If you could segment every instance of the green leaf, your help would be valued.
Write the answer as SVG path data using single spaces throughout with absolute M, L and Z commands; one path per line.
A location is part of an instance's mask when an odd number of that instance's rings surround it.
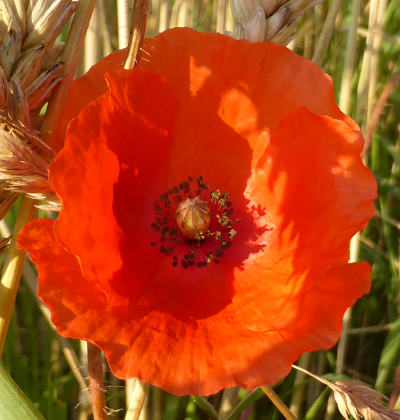
M 33 404 L 16 384 L 1 364 L 0 367 L 0 417 L 9 420 L 18 420 L 22 419 L 39 420 L 44 420 L 44 418 Z
M 386 339 L 385 345 L 380 358 L 377 377 L 375 385 L 375 389 L 380 392 L 384 394 L 385 386 L 390 374 L 393 373 L 398 361 L 400 348 L 400 320 L 397 320 L 394 324 Z
M 325 388 L 319 396 L 308 410 L 304 418 L 304 420 L 313 420 L 317 418 L 320 412 L 324 406 L 327 400 L 331 390 L 329 388 Z
M 264 396 L 265 395 L 261 388 L 259 388 L 247 394 L 244 398 L 233 410 L 226 419 L 227 420 L 232 420 L 239 416 L 243 411 L 260 398 Z
M 195 404 L 196 404 L 205 412 L 211 417 L 217 419 L 218 419 L 218 415 L 215 409 L 204 397 L 194 396 L 192 395 L 191 397 Z

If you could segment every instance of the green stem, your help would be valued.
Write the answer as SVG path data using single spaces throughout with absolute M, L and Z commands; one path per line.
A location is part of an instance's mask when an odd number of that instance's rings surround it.
M 10 243 L 0 283 L 0 357 L 1 357 L 4 347 L 8 329 L 13 310 L 16 295 L 18 290 L 26 255 L 25 252 L 17 248 L 17 241 L 18 235 L 23 226 L 35 217 L 36 213 L 36 209 L 33 204 L 33 200 L 25 196 L 22 200 L 21 205 L 14 228 L 14 232 Z

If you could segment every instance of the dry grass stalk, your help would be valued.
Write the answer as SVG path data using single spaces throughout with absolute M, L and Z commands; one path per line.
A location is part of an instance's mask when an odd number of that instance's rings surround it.
M 332 36 L 335 25 L 335 22 L 339 13 L 341 9 L 342 4 L 342 0 L 334 0 L 330 6 L 326 19 L 323 26 L 322 31 L 317 43 L 314 54 L 312 58 L 312 61 L 321 66 L 323 62 L 327 52 L 329 43 Z
M 269 41 L 285 45 L 290 42 L 294 35 L 299 21 L 307 9 L 323 0 L 231 0 L 232 13 L 236 21 L 235 37 L 238 39 L 245 39 L 252 42 Z
M 129 40 L 128 51 L 126 59 L 124 66 L 125 69 L 131 69 L 135 67 L 138 63 L 140 58 L 140 53 L 142 42 L 144 38 L 146 27 L 147 16 L 149 5 L 149 0 L 135 0 L 133 4 L 132 19 L 131 21 L 130 32 L 131 35 Z
M 382 404 L 382 400 L 388 400 L 387 397 L 363 383 L 356 380 L 340 381 L 333 383 L 298 366 L 292 364 L 292 367 L 316 379 L 330 388 L 333 392 L 334 398 L 341 414 L 346 420 L 349 420 L 351 416 L 357 420 L 365 419 L 366 420 L 400 420 L 400 410 L 391 410 L 387 408 Z

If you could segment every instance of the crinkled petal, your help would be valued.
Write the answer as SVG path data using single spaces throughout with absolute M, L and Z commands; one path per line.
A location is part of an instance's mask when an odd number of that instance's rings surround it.
M 170 30 L 145 43 L 141 66 L 131 71 L 122 70 L 122 53 L 118 53 L 87 75 L 88 87 L 81 102 L 89 105 L 70 123 L 64 147 L 50 168 L 50 183 L 64 203 L 53 229 L 53 222 L 34 222 L 25 228 L 19 241 L 38 265 L 42 298 L 56 314 L 53 319 L 62 334 L 94 342 L 105 351 L 112 370 L 121 378 L 138 377 L 176 394 L 208 394 L 237 384 L 249 389 L 264 383 L 272 384 L 285 375 L 301 353 L 334 345 L 340 332 L 340 321 L 345 309 L 370 288 L 368 264 L 347 264 L 349 239 L 373 214 L 372 202 L 376 194 L 375 180 L 360 160 L 362 141 L 357 126 L 340 112 L 334 101 L 331 80 L 313 64 L 274 44 L 250 44 L 214 34 L 201 34 L 186 28 Z M 228 192 L 237 216 L 242 217 L 235 239 L 218 264 L 200 268 L 173 267 L 169 258 L 149 244 L 160 236 L 149 227 L 155 217 L 154 205 L 162 193 L 190 177 L 200 176 L 213 188 Z M 74 280 L 82 283 L 80 291 L 79 306 L 74 300 Z M 95 82 L 108 69 L 107 86 Z M 85 293 L 92 287 L 95 294 Z
M 369 270 L 367 264 L 355 264 L 332 270 L 315 288 L 304 294 L 299 302 L 300 317 L 287 329 L 271 331 L 255 332 L 238 322 L 234 307 L 228 306 L 217 314 L 201 320 L 183 322 L 168 314 L 155 311 L 145 312 L 135 305 L 106 309 L 106 298 L 99 286 L 82 276 L 77 259 L 62 247 L 54 237 L 52 220 L 36 220 L 25 227 L 19 236 L 19 245 L 29 252 L 32 259 L 38 266 L 39 278 L 39 296 L 52 311 L 52 319 L 61 334 L 69 337 L 87 340 L 96 344 L 104 350 L 111 368 L 116 375 L 122 378 L 138 377 L 179 395 L 187 394 L 206 395 L 236 385 L 251 389 L 261 384 L 272 384 L 289 372 L 291 364 L 302 352 L 332 346 L 340 333 L 340 318 L 346 307 L 358 296 L 348 287 L 349 283 L 358 283 L 358 292 L 368 284 L 365 280 Z M 331 299 L 345 294 L 347 299 Z
M 122 69 L 126 54 L 126 50 L 119 50 L 101 60 L 92 67 L 89 70 L 85 75 L 75 80 L 72 85 L 65 100 L 63 111 L 51 137 L 51 145 L 53 149 L 57 151 L 61 150 L 64 144 L 65 135 L 67 127 L 70 121 L 79 114 L 80 111 L 90 103 L 108 90 L 108 86 L 105 79 L 105 73 L 110 71 Z
M 187 123 L 195 123 L 201 126 L 205 124 L 207 114 L 216 113 L 225 124 L 250 141 L 257 157 L 263 152 L 270 133 L 284 116 L 301 106 L 305 106 L 312 112 L 343 120 L 355 130 L 358 126 L 338 109 L 334 99 L 332 80 L 317 65 L 293 53 L 285 47 L 271 43 L 250 43 L 215 34 L 197 32 L 189 28 L 174 28 L 144 41 L 142 59 L 139 66 L 165 78 L 171 86 L 184 110 L 176 124 L 186 136 L 181 136 L 181 141 L 189 135 L 185 130 Z M 73 83 L 65 105 L 65 110 L 56 132 L 56 143 L 60 145 L 66 128 L 70 120 L 78 114 L 81 109 L 105 91 L 104 74 L 122 69 L 126 54 L 122 49 L 114 53 L 99 62 L 84 76 Z
M 26 225 L 19 235 L 18 246 L 28 251 L 31 259 L 38 267 L 39 276 L 38 295 L 48 306 L 52 314 L 52 320 L 62 335 L 78 338 L 90 338 L 92 334 L 99 326 L 97 315 L 104 311 L 106 298 L 100 287 L 94 282 L 90 282 L 82 276 L 77 258 L 66 251 L 62 245 L 55 239 L 53 230 L 54 220 L 46 219 L 38 219 Z
M 134 269 L 140 273 L 135 280 L 128 282 L 131 294 L 138 293 L 143 286 L 141 280 L 147 278 L 157 265 L 160 254 L 151 255 L 148 251 L 150 247 L 150 225 L 154 217 L 154 197 L 150 192 L 163 189 L 171 135 L 175 102 L 172 94 L 159 77 L 142 70 L 133 72 L 121 70 L 121 76 L 118 83 L 110 82 L 110 91 L 90 104 L 70 125 L 65 146 L 50 166 L 50 182 L 53 189 L 62 199 L 63 207 L 55 225 L 56 236 L 72 253 L 79 256 L 85 276 L 103 283 L 105 288 L 109 286 L 111 299 L 115 289 L 123 294 L 127 281 L 121 274 L 124 261 L 132 261 Z M 151 89 L 159 98 L 159 102 L 153 103 Z M 129 275 L 135 278 L 135 271 L 130 271 Z M 116 283 L 115 287 L 110 287 L 110 282 Z
M 373 200 L 376 196 L 376 181 L 360 159 L 362 140 L 358 133 L 342 122 L 328 117 L 315 115 L 302 107 L 284 119 L 275 132 L 262 159 L 249 180 L 246 196 L 250 201 L 250 208 L 259 206 L 266 212 L 258 218 L 260 224 L 272 224 L 274 228 L 259 237 L 258 242 L 266 244 L 261 251 L 251 255 L 237 275 L 238 280 L 235 284 L 238 316 L 252 329 L 263 330 L 285 327 L 295 322 L 305 311 L 299 309 L 299 300 L 302 295 L 317 285 L 321 278 L 325 278 L 334 267 L 346 265 L 349 255 L 349 241 L 354 234 L 363 228 L 374 213 Z M 354 296 L 361 296 L 369 287 L 369 278 L 366 274 L 362 278 L 365 283 L 361 289 L 359 282 L 348 282 L 349 291 L 354 286 Z M 353 300 L 350 291 L 334 297 L 343 300 L 344 307 L 352 305 Z

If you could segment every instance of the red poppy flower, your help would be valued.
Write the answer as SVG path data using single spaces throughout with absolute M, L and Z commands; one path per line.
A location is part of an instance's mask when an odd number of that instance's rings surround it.
M 90 341 L 103 349 L 113 372 L 120 378 L 137 377 L 176 394 L 207 394 L 236 385 L 250 389 L 262 384 L 272 384 L 289 372 L 290 366 L 303 352 L 332 347 L 340 334 L 342 313 L 370 288 L 368 263 L 347 264 L 349 241 L 353 234 L 363 228 L 374 211 L 375 181 L 359 157 L 364 143 L 355 123 L 340 112 L 334 101 L 331 80 L 312 63 L 277 45 L 265 43 L 251 44 L 219 35 L 199 33 L 189 29 L 173 29 L 145 42 L 141 63 L 135 70 L 122 70 L 124 51 L 110 55 L 74 84 L 57 135 L 61 138 L 70 119 L 64 147 L 50 166 L 50 183 L 64 205 L 57 220 L 37 220 L 26 226 L 20 236 L 20 246 L 29 252 L 39 271 L 39 296 L 51 310 L 54 324 L 62 335 Z M 183 221 L 193 230 L 189 233 L 180 225 Z

